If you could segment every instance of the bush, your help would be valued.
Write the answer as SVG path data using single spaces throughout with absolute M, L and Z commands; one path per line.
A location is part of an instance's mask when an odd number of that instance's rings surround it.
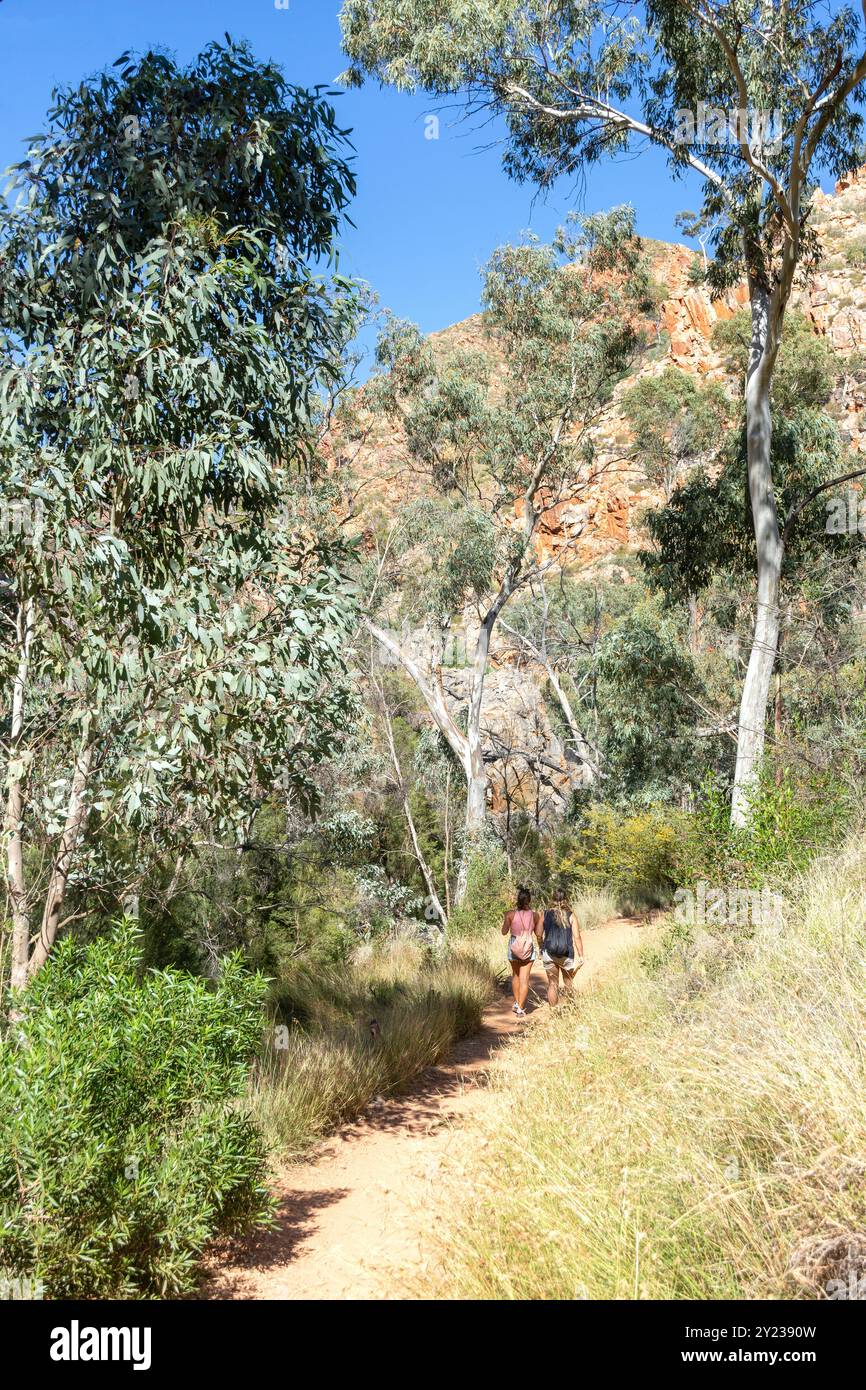
M 793 873 L 802 872 L 820 851 L 843 835 L 854 811 L 849 790 L 833 771 L 796 775 L 786 769 L 781 785 L 776 787 L 772 768 L 766 767 L 750 799 L 749 827 L 746 831 L 730 826 L 730 801 L 724 789 L 712 778 L 705 783 L 695 815 L 682 820 L 676 872 L 679 885 L 690 886 L 702 880 L 718 884 L 760 887 L 767 884 L 783 886 Z
M 141 941 L 129 922 L 86 947 L 67 937 L 16 1004 L 20 1016 L 0 1036 L 0 1264 L 10 1276 L 29 1276 L 43 1282 L 45 1293 L 52 1298 L 169 1298 L 194 1287 L 197 1258 L 212 1235 L 245 1230 L 264 1220 L 270 1203 L 264 1187 L 265 1157 L 260 1134 L 240 1103 L 247 1087 L 250 1064 L 261 1043 L 264 980 L 245 971 L 238 955 L 224 961 L 217 986 L 172 969 L 141 975 Z
M 676 812 L 651 810 L 634 814 L 621 814 L 606 807 L 596 806 L 589 810 L 573 843 L 561 850 L 556 870 L 579 892 L 588 887 L 608 888 L 615 894 L 620 910 L 627 913 L 663 906 L 671 901 L 677 882 L 677 852 L 685 817 Z
M 491 841 L 479 846 L 471 856 L 467 873 L 467 887 L 463 903 L 451 912 L 448 929 L 449 936 L 454 939 L 482 934 L 501 927 L 504 913 L 514 906 L 514 888 L 510 881 L 506 857 L 501 847 Z

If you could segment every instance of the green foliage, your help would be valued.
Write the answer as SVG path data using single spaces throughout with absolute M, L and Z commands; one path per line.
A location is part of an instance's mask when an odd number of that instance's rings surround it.
M 675 490 L 666 506 L 646 513 L 644 522 L 655 548 L 641 552 L 640 559 L 652 585 L 664 593 L 668 601 L 683 601 L 707 588 L 717 575 L 742 581 L 754 574 L 755 550 L 750 521 L 751 509 L 745 485 L 745 431 L 737 431 L 722 440 L 715 473 L 696 472 Z M 782 523 L 816 486 L 829 481 L 840 473 L 841 444 L 836 424 L 821 408 L 805 406 L 778 416 L 773 430 L 772 455 L 777 505 Z M 805 570 L 813 565 L 827 543 L 824 528 L 810 523 L 808 512 L 800 514 L 788 533 L 783 566 L 783 578 L 801 584 Z M 845 546 L 853 561 L 858 548 L 840 537 L 840 549 Z M 820 516 L 821 498 L 811 505 Z
M 745 254 L 750 270 L 762 283 L 771 284 L 780 247 L 778 203 L 768 184 L 785 187 L 793 166 L 808 180 L 821 167 L 836 176 L 857 165 L 863 124 L 851 91 L 862 40 L 862 22 L 855 7 L 828 7 L 819 0 L 793 0 L 783 6 L 735 5 L 715 0 L 695 11 L 676 0 L 652 0 L 644 6 L 610 6 L 599 0 L 351 0 L 344 0 L 340 16 L 344 49 L 351 61 L 344 80 L 358 84 L 367 76 L 401 89 L 458 95 L 469 113 L 481 119 L 501 118 L 505 127 L 503 165 L 513 177 L 543 186 L 633 148 L 650 127 L 653 145 L 666 151 L 672 176 L 680 176 L 693 158 L 703 176 L 703 199 L 692 225 L 710 230 L 714 255 L 709 278 L 720 288 L 740 279 Z M 745 132 L 742 142 L 729 136 L 730 114 L 746 108 L 753 113 L 774 113 L 770 130 Z M 826 106 L 809 142 L 802 141 L 800 119 L 810 94 Z M 807 227 L 800 235 L 800 256 L 813 262 L 818 248 Z M 700 110 L 712 112 L 702 131 L 695 119 Z M 755 147 L 767 180 L 755 172 Z
M 224 960 L 216 986 L 175 971 L 140 974 L 140 945 L 129 922 L 107 939 L 82 947 L 67 939 L 17 1003 L 20 1019 L 7 1025 L 0 1041 L 0 1262 L 7 1271 L 43 1280 L 47 1296 L 55 1298 L 113 1298 L 171 1297 L 193 1288 L 198 1258 L 207 1241 L 220 1232 L 242 1231 L 263 1220 L 268 1208 L 263 1148 L 256 1128 L 239 1104 L 246 1091 L 250 1065 L 261 1043 L 263 980 L 246 972 L 238 956 Z
M 45 132 L 30 141 L 27 158 L 12 170 L 16 199 L 0 206 L 0 488 L 35 523 L 24 540 L 2 527 L 3 615 L 0 670 L 7 691 L 30 643 L 22 725 L 8 754 L 12 773 L 29 779 L 25 833 L 37 860 L 52 862 L 55 850 L 45 845 L 63 826 L 76 756 L 86 755 L 89 844 L 109 825 L 106 849 L 75 865 L 79 887 L 120 882 L 156 849 L 188 843 L 204 820 L 235 833 L 258 796 L 276 786 L 308 803 L 316 796 L 311 771 L 334 747 L 354 708 L 344 678 L 346 642 L 355 616 L 346 549 L 312 496 L 317 392 L 338 380 L 342 347 L 355 321 L 358 300 L 348 281 L 314 274 L 315 261 L 329 258 L 354 181 L 346 159 L 346 138 L 322 94 L 289 87 L 276 66 L 256 63 L 246 45 L 211 45 L 186 69 L 159 53 L 120 60 L 113 70 L 55 95 Z M 30 884 L 31 902 L 45 890 Z
M 682 370 L 669 366 L 657 377 L 643 377 L 622 395 L 623 408 L 635 434 L 635 452 L 648 479 L 669 491 L 685 471 L 699 463 L 705 455 L 716 450 L 719 438 L 732 413 L 732 405 L 719 383 L 700 384 Z
M 645 604 L 611 627 L 599 642 L 597 658 L 598 697 L 606 795 L 612 800 L 654 800 L 691 783 L 703 754 L 693 739 L 695 699 L 702 685 L 693 660 L 674 624 Z
M 801 873 L 822 850 L 842 838 L 856 811 L 851 791 L 838 770 L 817 771 L 802 767 L 785 769 L 780 785 L 776 784 L 774 772 L 768 762 L 750 795 L 749 830 L 741 830 L 730 825 L 728 794 L 718 780 L 711 777 L 705 782 L 694 814 L 683 822 L 677 857 L 677 882 L 686 888 L 703 881 L 719 885 L 758 887 L 769 885 L 786 889 L 795 874 Z
M 403 431 L 408 467 L 427 481 L 432 494 L 406 507 L 389 535 L 387 571 L 371 575 L 380 605 L 399 589 L 404 611 L 419 622 L 432 617 L 443 629 L 468 602 L 480 602 L 500 587 L 506 597 L 525 582 L 524 571 L 535 566 L 530 541 L 546 506 L 556 497 L 579 495 L 595 465 L 591 432 L 614 388 L 642 346 L 634 319 L 650 302 L 647 270 L 631 209 L 622 207 L 605 214 L 572 219 L 547 246 L 534 241 L 498 248 L 486 266 L 482 299 L 484 351 L 435 352 L 413 325 L 387 317 L 377 348 L 378 371 L 364 389 L 364 405 Z M 513 525 L 516 504 L 523 527 Z
M 471 855 L 468 863 L 466 892 L 462 904 L 453 910 L 449 919 L 448 932 L 449 938 L 456 941 L 477 936 L 501 927 L 504 914 L 514 906 L 514 889 L 510 881 L 506 857 L 503 848 L 491 839 L 480 844 Z
M 554 870 L 578 890 L 584 886 L 610 887 L 616 893 L 622 910 L 637 911 L 663 906 L 670 902 L 678 882 L 677 851 L 686 818 L 666 808 L 651 809 L 637 814 L 618 813 L 609 807 L 598 805 L 589 810 L 571 843 L 559 843 Z
M 783 336 L 772 383 L 772 403 L 780 414 L 826 405 L 844 365 L 827 338 L 817 333 L 804 314 L 792 310 L 786 315 Z M 717 321 L 713 326 L 712 345 L 726 357 L 729 370 L 744 379 L 748 361 L 751 332 L 751 319 L 748 310 L 742 310 L 730 319 Z

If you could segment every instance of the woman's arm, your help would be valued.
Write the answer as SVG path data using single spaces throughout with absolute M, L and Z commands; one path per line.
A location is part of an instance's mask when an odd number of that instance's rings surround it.
M 543 940 L 543 924 L 544 918 L 542 913 L 535 913 L 534 916 L 535 922 L 534 929 L 540 947 Z
M 513 913 L 510 911 L 505 914 L 503 921 L 503 924 L 501 928 L 501 934 L 505 935 L 509 934 L 513 917 Z

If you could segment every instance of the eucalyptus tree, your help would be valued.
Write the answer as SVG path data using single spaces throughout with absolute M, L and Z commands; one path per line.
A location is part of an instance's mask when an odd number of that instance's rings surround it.
M 743 389 L 747 427 L 747 472 L 757 564 L 753 642 L 741 697 L 732 820 L 740 826 L 748 821 L 748 789 L 758 775 L 779 632 L 779 589 L 784 547 L 773 487 L 771 387 L 787 307 L 797 279 L 814 267 L 820 249 L 810 221 L 814 183 L 821 172 L 837 177 L 860 161 L 862 119 L 856 110 L 866 77 L 866 0 L 858 7 L 821 0 L 638 0 L 345 0 L 341 15 L 349 81 L 360 82 L 366 74 L 404 89 L 422 89 L 438 96 L 458 93 L 469 113 L 503 118 L 506 169 L 512 176 L 546 186 L 562 174 L 574 176 L 603 158 L 654 146 L 665 152 L 673 177 L 697 173 L 704 197 L 698 214 L 706 227 L 716 225 L 708 283 L 718 290 L 746 276 L 751 304 L 751 336 Z
M 715 449 L 732 413 L 731 404 L 722 385 L 713 381 L 702 384 L 675 366 L 667 366 L 659 376 L 643 376 L 623 394 L 623 407 L 634 434 L 634 452 L 636 461 L 650 482 L 661 489 L 667 501 L 680 481 Z
M 597 455 L 592 439 L 617 381 L 633 363 L 641 341 L 638 317 L 649 310 L 648 279 L 630 209 L 583 219 L 549 246 L 534 242 L 499 248 L 485 270 L 483 336 L 479 351 L 438 354 L 413 326 L 392 319 L 386 326 L 378 346 L 379 372 L 364 391 L 363 402 L 400 428 L 407 469 L 423 479 L 425 496 L 407 506 L 391 528 L 382 565 L 370 588 L 371 629 L 387 652 L 404 666 L 463 771 L 467 789 L 464 847 L 456 897 L 461 902 L 468 858 L 485 825 L 488 783 L 482 736 L 484 686 L 495 625 L 508 602 L 546 567 L 538 553 L 539 532 L 564 501 L 582 497 L 611 462 Z M 450 707 L 443 690 L 441 646 L 434 645 L 427 660 L 420 660 L 385 627 L 396 592 L 412 617 L 443 633 L 468 609 L 474 610 L 467 662 L 470 672 L 464 720 Z
M 836 422 L 827 409 L 842 364 L 823 339 L 817 339 L 802 314 L 789 312 L 773 382 L 772 405 L 776 419 L 771 450 L 775 505 L 780 519 L 783 559 L 780 581 L 780 615 L 775 676 L 775 755 L 777 778 L 782 775 L 783 668 L 788 671 L 792 687 L 802 683 L 801 673 L 815 664 L 810 647 L 818 648 L 852 621 L 850 609 L 860 581 L 857 573 L 860 548 L 852 536 L 830 536 L 825 526 L 804 525 L 807 506 L 819 498 L 836 496 L 839 468 L 846 465 L 846 451 Z M 663 593 L 669 606 L 709 596 L 711 606 L 721 604 L 731 614 L 727 637 L 736 660 L 739 646 L 734 629 L 747 605 L 754 553 L 742 521 L 745 507 L 743 480 L 747 441 L 743 430 L 722 434 L 709 458 L 710 470 L 694 470 L 674 491 L 664 507 L 646 514 L 646 525 L 654 547 L 640 556 L 651 583 Z M 750 318 L 746 312 L 716 326 L 713 337 L 732 367 L 746 362 L 750 340 Z M 668 433 L 664 420 L 645 416 L 645 429 L 656 432 L 656 447 L 663 448 Z M 861 471 L 851 458 L 843 481 Z M 807 634 L 794 657 L 794 642 L 805 629 Z
M 0 471 L 4 506 L 0 540 L 0 661 L 6 802 L 4 828 L 13 985 L 20 986 L 42 965 L 69 914 L 70 891 L 117 871 L 99 858 L 111 840 L 180 848 L 198 816 L 231 827 L 275 785 L 303 799 L 312 795 L 311 768 L 333 747 L 353 705 L 342 678 L 352 604 L 343 551 L 305 501 L 315 391 L 335 378 L 354 295 L 328 262 L 353 184 L 346 140 L 323 93 L 289 87 L 279 70 L 230 41 L 210 46 L 186 69 L 160 53 L 121 58 L 113 70 L 55 95 L 45 128 L 11 172 L 15 198 L 0 207 Z

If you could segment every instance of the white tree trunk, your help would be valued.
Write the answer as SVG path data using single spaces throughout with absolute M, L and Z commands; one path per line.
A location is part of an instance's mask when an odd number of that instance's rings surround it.
M 750 798 L 757 780 L 764 751 L 766 716 L 778 646 L 780 582 L 784 550 L 773 489 L 770 452 L 772 435 L 770 403 L 770 386 L 781 335 L 783 308 L 775 295 L 772 299 L 758 287 L 752 286 L 752 342 L 746 389 L 746 412 L 748 479 L 757 556 L 757 592 L 752 647 L 740 705 L 736 768 L 732 800 L 731 823 L 739 828 L 748 826 Z
M 435 673 L 428 676 L 390 635 L 373 623 L 368 624 L 370 632 L 389 653 L 398 659 L 419 690 L 437 727 L 460 761 L 466 782 L 467 796 L 464 826 L 464 839 L 454 898 L 455 906 L 459 906 L 465 896 L 469 861 L 473 848 L 482 834 L 486 820 L 488 779 L 485 767 L 480 733 L 484 680 L 489 652 L 490 633 L 499 610 L 491 610 L 480 629 L 474 656 L 468 710 L 466 735 L 455 723 Z
M 394 737 L 391 715 L 383 687 L 373 682 L 381 704 L 386 737 L 406 822 L 413 848 L 413 852 L 427 888 L 429 901 L 443 929 L 447 926 L 447 914 L 439 897 L 432 872 L 423 853 L 411 808 L 408 788 L 404 778 Z

